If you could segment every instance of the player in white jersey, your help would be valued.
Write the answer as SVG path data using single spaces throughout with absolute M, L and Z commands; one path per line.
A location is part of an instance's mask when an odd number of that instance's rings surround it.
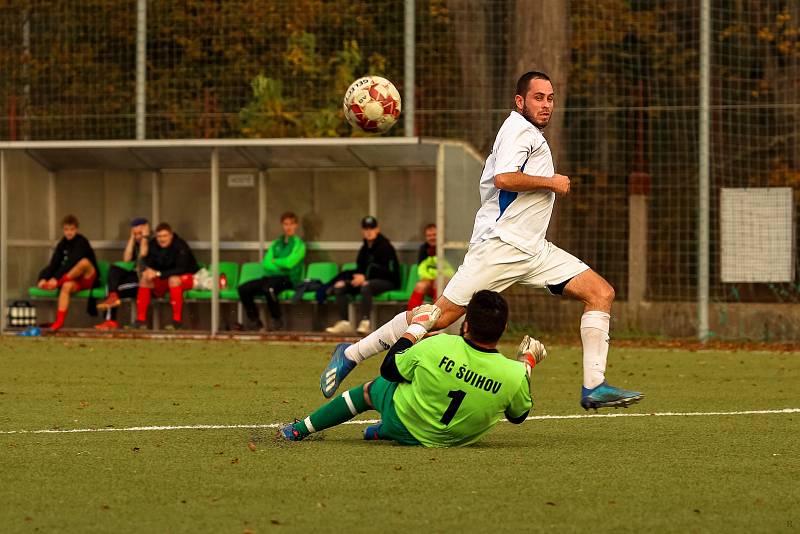
M 550 120 L 554 105 L 554 91 L 549 78 L 541 72 L 528 72 L 517 81 L 515 108 L 501 126 L 481 176 L 480 185 L 481 206 L 477 212 L 469 248 L 462 264 L 435 304 L 442 313 L 432 330 L 444 329 L 462 316 L 473 294 L 482 289 L 501 291 L 516 283 L 549 289 L 551 293 L 584 302 L 580 329 L 583 351 L 583 382 L 581 404 L 585 409 L 614 406 L 627 406 L 642 399 L 643 394 L 611 386 L 604 380 L 609 340 L 610 311 L 615 296 L 612 286 L 583 262 L 544 239 L 556 198 L 570 192 L 570 178 L 555 173 L 549 146 L 542 133 Z M 410 319 L 421 307 L 411 312 L 403 312 L 354 345 L 340 343 L 334 350 L 329 364 L 320 377 L 320 387 L 326 397 L 332 396 L 345 376 L 361 361 L 388 349 L 406 332 L 420 339 L 428 333 Z

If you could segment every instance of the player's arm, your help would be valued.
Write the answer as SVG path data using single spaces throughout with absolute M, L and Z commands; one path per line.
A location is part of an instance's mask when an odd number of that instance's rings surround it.
M 381 376 L 385 379 L 392 382 L 411 382 L 416 364 L 416 355 L 405 352 L 425 336 L 430 329 L 435 325 L 441 315 L 441 309 L 434 305 L 422 305 L 412 310 L 412 320 L 403 336 L 390 348 L 381 366 Z
M 502 173 L 495 175 L 494 180 L 495 187 L 502 190 L 513 192 L 521 192 L 541 190 L 548 190 L 558 195 L 565 195 L 569 193 L 570 189 L 570 181 L 568 177 L 560 174 L 555 174 L 551 177 L 537 176 L 528 175 L 520 171 Z
M 515 134 L 502 139 L 498 146 L 495 161 L 495 168 L 494 185 L 499 189 L 511 192 L 523 192 L 541 190 L 548 190 L 562 196 L 569 192 L 569 177 L 557 174 L 550 176 L 534 176 L 526 174 L 522 171 L 531 158 L 537 158 L 534 144 L 541 147 L 545 140 L 535 137 L 529 129 L 522 129 Z

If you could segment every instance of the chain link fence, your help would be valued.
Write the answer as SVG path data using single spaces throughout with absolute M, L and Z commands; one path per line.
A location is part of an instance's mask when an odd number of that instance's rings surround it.
M 694 302 L 698 293 L 699 97 L 701 37 L 701 0 L 416 0 L 415 87 L 404 87 L 404 0 L 187 0 L 180 2 L 146 2 L 145 138 L 305 137 L 354 135 L 341 116 L 341 95 L 352 80 L 368 72 L 384 76 L 415 95 L 415 132 L 405 132 L 403 121 L 388 135 L 415 135 L 466 139 L 483 154 L 489 150 L 497 128 L 512 107 L 515 78 L 528 69 L 546 70 L 554 81 L 558 108 L 546 133 L 554 150 L 558 171 L 572 176 L 574 194 L 559 204 L 550 233 L 554 241 L 587 261 L 615 285 L 619 297 L 659 302 Z M 775 282 L 738 282 L 722 281 L 721 188 L 790 187 L 796 213 L 800 200 L 800 4 L 792 0 L 710 1 L 710 295 L 713 302 L 800 303 L 797 269 L 797 217 L 791 219 L 792 279 Z M 102 0 L 63 1 L 9 0 L 0 3 L 0 140 L 129 139 L 136 136 L 137 3 Z M 633 261 L 644 262 L 642 284 L 631 274 Z M 643 243 L 634 243 L 631 236 L 642 226 Z

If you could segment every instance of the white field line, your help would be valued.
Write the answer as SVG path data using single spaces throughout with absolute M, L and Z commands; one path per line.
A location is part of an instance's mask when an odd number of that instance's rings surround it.
M 139 426 L 135 427 L 109 428 L 44 429 L 28 430 L 0 430 L 0 435 L 17 434 L 57 434 L 80 433 L 115 432 L 173 431 L 178 430 L 206 430 L 229 429 L 278 429 L 287 423 L 270 423 L 268 424 L 246 424 L 210 425 L 206 424 L 188 425 Z M 527 421 L 538 420 L 602 419 L 607 418 L 640 417 L 685 417 L 708 416 L 730 416 L 753 415 L 784 414 L 800 413 L 800 408 L 784 408 L 786 409 L 713 412 L 677 412 L 641 413 L 582 414 L 568 415 L 545 415 L 528 417 Z M 349 421 L 343 424 L 360 425 L 376 424 L 380 421 L 376 419 L 363 419 L 359 420 Z

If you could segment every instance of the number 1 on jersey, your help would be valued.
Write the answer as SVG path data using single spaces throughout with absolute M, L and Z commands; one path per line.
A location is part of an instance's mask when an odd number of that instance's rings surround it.
M 466 392 L 461 390 L 448 391 L 448 397 L 452 399 L 440 420 L 444 425 L 448 425 L 454 417 L 466 395 Z

